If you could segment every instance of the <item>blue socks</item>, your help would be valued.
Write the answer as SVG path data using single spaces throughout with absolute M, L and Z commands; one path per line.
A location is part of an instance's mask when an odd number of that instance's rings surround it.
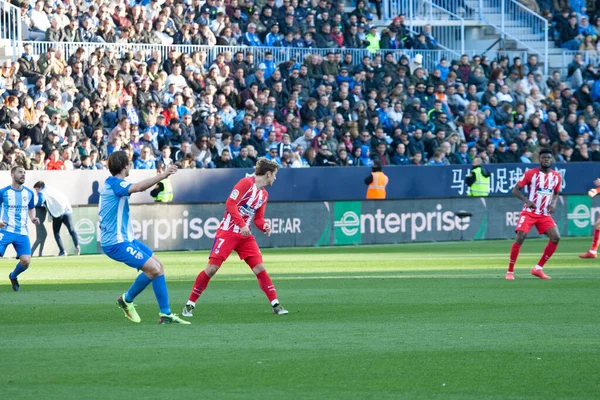
M 170 304 L 169 303 L 168 292 L 166 283 L 166 279 L 164 275 L 157 276 L 152 282 L 152 286 L 159 306 L 160 312 L 164 314 L 171 314 Z
M 18 276 L 19 275 L 27 269 L 22 266 L 21 265 L 19 261 L 16 266 L 12 273 L 10 274 L 10 278 L 12 279 L 16 279 Z
M 159 306 L 160 312 L 166 314 L 171 314 L 171 313 L 165 276 L 163 275 L 159 276 L 152 280 L 143 273 L 140 273 L 126 294 L 124 300 L 129 303 L 133 301 L 136 296 L 138 295 L 151 283 Z
M 129 303 L 133 301 L 135 297 L 141 293 L 152 281 L 151 279 L 147 277 L 144 273 L 140 273 L 134 282 L 125 295 L 124 300 Z

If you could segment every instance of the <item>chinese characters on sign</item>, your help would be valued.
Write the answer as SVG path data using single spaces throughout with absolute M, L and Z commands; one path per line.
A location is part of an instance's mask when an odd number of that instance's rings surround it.
M 523 168 L 519 166 L 504 167 L 488 166 L 485 167 L 491 175 L 490 180 L 490 195 L 505 195 L 510 194 L 511 190 L 518 182 L 529 168 Z M 470 169 L 466 170 L 459 168 L 452 169 L 452 183 L 450 187 L 456 195 L 460 196 L 467 195 L 467 187 L 464 179 L 470 174 Z M 562 176 L 562 185 L 561 190 L 565 189 L 567 185 L 566 174 L 566 168 L 553 168 Z

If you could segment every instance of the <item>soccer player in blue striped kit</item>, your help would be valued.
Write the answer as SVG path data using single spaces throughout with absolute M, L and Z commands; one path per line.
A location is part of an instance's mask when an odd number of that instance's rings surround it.
M 135 239 L 130 215 L 129 198 L 131 194 L 147 190 L 177 171 L 177 167 L 172 165 L 164 172 L 155 176 L 134 184 L 124 180 L 129 176 L 130 168 L 129 158 L 124 151 L 115 151 L 108 157 L 108 167 L 112 176 L 106 179 L 105 183 L 100 195 L 99 210 L 99 216 L 101 236 L 101 245 L 104 252 L 108 257 L 116 261 L 121 262 L 141 272 L 127 292 L 117 299 L 118 306 L 124 311 L 126 317 L 134 323 L 140 323 L 141 319 L 138 314 L 133 303 L 135 297 L 151 284 L 159 306 L 159 323 L 164 324 L 172 323 L 181 324 L 191 324 L 171 312 L 163 264 L 158 259 L 146 245 Z
M 9 273 L 9 279 L 14 291 L 20 291 L 20 284 L 17 277 L 29 267 L 31 259 L 31 247 L 28 232 L 27 222 L 29 218 L 35 224 L 39 223 L 39 219 L 35 217 L 35 211 L 34 192 L 30 189 L 24 186 L 26 171 L 22 166 L 16 166 L 11 169 L 12 184 L 0 190 L 1 215 L 0 218 L 0 256 L 3 257 L 7 247 L 12 244 L 17 254 L 18 262 L 13 272 Z

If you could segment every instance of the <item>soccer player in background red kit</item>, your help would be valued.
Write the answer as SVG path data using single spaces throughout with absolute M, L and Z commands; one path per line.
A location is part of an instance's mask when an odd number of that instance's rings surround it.
M 597 252 L 600 241 L 600 218 L 598 218 L 594 225 L 594 230 L 592 244 L 591 248 L 585 253 L 578 256 L 581 258 L 593 258 L 593 259 L 597 258 Z M 594 182 L 596 188 L 591 189 L 588 191 L 588 195 L 593 198 L 600 192 L 600 179 L 596 179 Z
M 282 307 L 278 301 L 275 288 L 264 266 L 261 253 L 249 226 L 253 219 L 256 227 L 270 236 L 271 230 L 270 225 L 265 221 L 264 217 L 268 194 L 264 187 L 273 185 L 279 166 L 275 161 L 260 158 L 256 165 L 255 175 L 241 179 L 233 189 L 226 202 L 226 209 L 224 217 L 218 229 L 214 240 L 207 267 L 197 276 L 188 301 L 184 307 L 182 314 L 191 318 L 197 300 L 206 288 L 210 280 L 216 273 L 222 264 L 235 249 L 241 260 L 245 261 L 255 274 L 260 287 L 266 295 L 271 304 L 274 313 L 278 315 L 288 314 L 287 310 Z
M 521 247 L 531 228 L 535 226 L 539 234 L 547 234 L 549 241 L 538 264 L 531 270 L 531 274 L 542 279 L 552 279 L 543 272 L 543 267 L 553 254 L 557 248 L 560 238 L 557 226 L 550 214 L 554 213 L 560 190 L 562 179 L 559 173 L 550 169 L 553 159 L 552 151 L 546 148 L 539 151 L 540 168 L 529 169 L 513 189 L 512 193 L 525 203 L 516 228 L 516 238 L 511 249 L 508 271 L 506 275 L 506 280 L 514 280 L 514 267 Z M 527 186 L 529 193 L 529 198 L 525 197 L 520 191 Z

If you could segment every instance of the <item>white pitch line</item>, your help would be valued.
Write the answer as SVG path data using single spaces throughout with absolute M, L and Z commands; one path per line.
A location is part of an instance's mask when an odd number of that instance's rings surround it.
M 504 272 L 502 275 L 492 276 L 455 275 L 393 275 L 342 275 L 338 276 L 334 275 L 328 276 L 276 276 L 276 280 L 300 280 L 337 279 L 400 279 L 423 278 L 434 279 L 438 278 L 463 279 L 499 279 L 504 280 Z M 555 279 L 600 279 L 600 276 L 596 277 L 582 276 L 570 276 L 566 277 L 552 278 Z M 527 279 L 539 280 L 539 278 L 534 278 L 523 274 L 523 277 L 516 275 L 516 280 Z M 226 280 L 241 280 L 245 278 L 238 279 L 234 278 L 230 278 Z

